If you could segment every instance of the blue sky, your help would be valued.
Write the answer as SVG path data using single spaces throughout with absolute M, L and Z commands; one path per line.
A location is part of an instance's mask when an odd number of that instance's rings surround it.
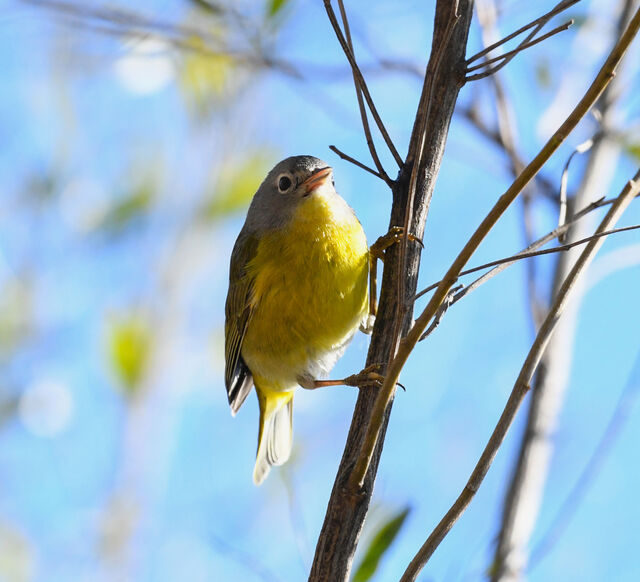
M 251 396 L 236 418 L 230 417 L 222 380 L 223 308 L 230 251 L 243 221 L 243 210 L 206 220 L 198 219 L 203 204 L 219 193 L 220 177 L 257 151 L 267 169 L 287 155 L 309 153 L 334 165 L 337 188 L 356 211 L 371 242 L 386 230 L 391 196 L 382 182 L 339 159 L 327 148 L 330 144 L 369 162 L 349 75 L 320 3 L 291 0 L 274 44 L 279 54 L 295 62 L 313 62 L 343 70 L 300 82 L 270 71 L 232 71 L 227 91 L 217 97 L 209 114 L 197 116 L 179 79 L 181 60 L 165 48 L 140 57 L 140 45 L 60 23 L 52 14 L 14 1 L 0 19 L 0 130 L 5 146 L 0 157 L 0 284 L 2 397 L 12 412 L 0 427 L 0 581 L 48 581 L 300 580 L 305 578 L 357 396 L 351 388 L 296 393 L 293 458 L 257 489 L 251 481 L 257 431 L 257 402 Z M 417 348 L 400 378 L 407 389 L 396 398 L 363 545 L 377 525 L 405 506 L 413 508 L 403 530 L 381 564 L 376 580 L 395 580 L 465 483 L 499 415 L 533 338 L 525 291 L 525 268 L 521 265 L 510 268 L 451 309 L 436 332 Z M 597 443 L 626 383 L 638 380 L 638 262 L 589 286 L 580 315 L 568 396 L 560 421 L 546 494 L 534 541 L 543 534 Z M 562 538 L 530 575 L 530 579 L 637 580 L 635 542 L 640 507 L 632 502 L 640 484 L 636 444 L 640 436 L 639 412 L 633 407 L 618 439 Z M 427 225 L 420 283 L 436 282 L 510 180 L 504 159 L 460 118 L 454 118 Z M 561 118 L 551 109 L 565 70 L 576 74 L 575 91 L 584 90 L 603 54 L 596 42 L 588 56 L 570 31 L 515 59 L 503 76 L 515 106 L 523 156 L 532 157 Z M 420 580 L 480 579 L 490 563 L 504 489 L 524 416 L 521 412 L 478 495 L 433 558 Z M 432 6 L 408 2 L 349 3 L 354 33 L 365 56 L 366 46 L 424 66 L 430 39 Z M 405 152 L 421 81 L 400 74 L 372 74 L 371 91 L 401 154 Z M 150 360 L 133 396 L 128 396 L 109 353 L 110 329 L 133 318 L 153 336 Z M 522 246 L 519 208 L 509 210 L 471 261 L 473 265 L 513 253 Z M 146 187 L 152 198 L 143 210 L 110 228 L 105 220 L 119 203 Z M 369 339 L 360 333 L 331 375 L 339 378 L 362 368 Z M 553 158 L 545 174 L 556 183 L 568 155 L 594 128 L 587 119 Z M 186 18 L 188 3 L 145 2 L 138 10 L 163 20 Z M 633 231 L 608 240 L 593 267 L 595 275 L 614 251 L 640 242 Z M 607 195 L 615 195 L 635 171 L 633 159 L 620 156 Z M 541 235 L 554 226 L 554 209 L 544 201 L 535 208 L 535 230 Z M 638 100 L 628 88 L 620 115 L 624 127 L 637 127 Z M 507 5 L 502 31 L 513 30 L 537 13 Z M 543 61 L 551 66 L 551 87 L 541 87 L 532 72 Z M 475 83 L 462 89 L 462 104 L 487 89 Z M 640 208 L 634 203 L 620 224 L 640 223 Z M 595 2 L 574 10 L 578 14 L 599 13 L 607 3 Z M 543 289 L 554 260 L 539 261 Z M 473 26 L 469 52 L 479 48 L 478 30 Z M 566 109 L 575 104 L 576 96 L 566 95 Z

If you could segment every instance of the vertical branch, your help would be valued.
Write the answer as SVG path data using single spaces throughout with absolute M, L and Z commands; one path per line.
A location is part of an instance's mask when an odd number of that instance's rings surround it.
M 436 8 L 432 52 L 409 146 L 409 153 L 393 186 L 393 202 L 389 226 L 403 225 L 410 201 L 409 186 L 413 167 L 417 166 L 409 232 L 422 238 L 427 206 L 434 188 L 443 153 L 450 121 L 464 76 L 466 43 L 472 12 L 472 0 L 460 0 L 457 23 L 451 31 L 451 3 L 447 0 L 438 0 Z M 345 448 L 328 505 L 309 579 L 314 582 L 340 582 L 348 579 L 354 554 L 369 506 L 391 406 L 387 407 L 382 428 L 362 486 L 351 484 L 349 478 L 360 455 L 364 438 L 374 404 L 377 391 L 370 387 L 360 391 Z M 368 364 L 387 362 L 395 349 L 395 343 L 391 338 L 398 311 L 398 304 L 406 304 L 406 298 L 415 296 L 420 255 L 418 244 L 406 248 L 405 269 L 400 270 L 399 245 L 395 245 L 386 252 L 379 308 L 367 360 Z M 397 297 L 397 282 L 400 277 L 404 278 L 405 297 Z M 411 318 L 407 314 L 401 325 L 401 335 L 407 332 Z M 422 162 L 416 164 L 419 155 Z
M 552 449 L 552 438 L 569 380 L 570 361 L 578 310 L 583 289 L 579 286 L 540 364 L 534 383 L 534 388 L 528 414 L 526 428 L 504 503 L 502 521 L 492 568 L 492 578 L 494 582 L 521 579 L 528 560 L 528 546 L 537 518 L 546 481 Z M 574 209 L 584 207 L 607 191 L 619 153 L 619 147 L 606 133 L 611 120 L 612 106 L 611 95 L 615 95 L 617 81 L 615 78 L 599 100 L 603 132 L 595 138 L 582 182 L 571 205 Z M 552 297 L 557 296 L 563 282 L 577 259 L 577 250 L 559 256 L 553 283 Z M 585 236 L 592 229 L 593 220 L 573 223 L 567 234 L 568 241 L 573 241 Z M 633 2 L 626 0 L 618 28 L 619 37 L 630 18 Z
M 436 549 L 474 497 L 489 469 L 498 450 L 502 443 L 520 405 L 529 389 L 529 384 L 543 354 L 548 348 L 551 339 L 578 281 L 593 259 L 606 237 L 598 237 L 592 239 L 583 250 L 562 284 L 555 298 L 518 375 L 506 405 L 493 432 L 465 486 L 449 510 L 430 534 L 413 559 L 399 582 L 413 582 Z M 602 234 L 614 226 L 635 196 L 640 192 L 640 170 L 625 186 L 623 190 L 597 228 L 596 234 Z

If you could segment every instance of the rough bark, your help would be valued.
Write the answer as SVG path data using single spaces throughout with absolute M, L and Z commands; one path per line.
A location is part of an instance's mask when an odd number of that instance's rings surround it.
M 472 13 L 473 0 L 463 0 L 459 2 L 457 19 L 453 13 L 453 1 L 437 0 L 432 51 L 406 160 L 393 186 L 393 201 L 389 227 L 403 225 L 410 199 L 409 183 L 413 167 L 418 161 L 417 187 L 414 194 L 409 232 L 422 238 L 429 204 L 441 162 L 449 126 L 459 91 L 464 81 L 464 63 L 467 37 Z M 340 581 L 348 579 L 355 551 L 370 502 L 385 435 L 391 404 L 387 408 L 383 427 L 362 488 L 355 490 L 348 485 L 349 477 L 358 457 L 376 395 L 375 389 L 367 388 L 360 391 L 343 455 L 334 484 L 317 547 L 309 580 L 313 582 Z M 406 252 L 404 272 L 400 272 L 400 245 L 395 245 L 386 252 L 379 308 L 366 364 L 387 363 L 396 350 L 393 332 L 398 314 L 402 317 L 401 336 L 405 335 L 411 323 L 411 308 L 398 310 L 398 278 L 404 277 L 405 304 L 409 304 L 415 294 L 420 260 L 420 247 L 416 244 L 408 244 Z

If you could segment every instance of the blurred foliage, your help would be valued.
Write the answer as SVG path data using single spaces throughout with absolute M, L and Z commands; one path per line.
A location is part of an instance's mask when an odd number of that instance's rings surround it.
M 377 570 L 380 561 L 384 554 L 389 548 L 397 536 L 405 521 L 410 511 L 410 507 L 407 507 L 402 510 L 391 517 L 380 526 L 370 543 L 352 579 L 352 582 L 365 582 L 371 579 Z
M 31 321 L 33 306 L 33 293 L 32 282 L 27 278 L 14 278 L 5 283 L 0 294 L 0 360 L 10 355 L 30 333 Z
M 34 569 L 33 553 L 28 541 L 24 535 L 6 523 L 0 522 L 0 580 L 4 582 L 26 582 L 33 579 Z
M 36 169 L 26 178 L 23 190 L 26 199 L 35 202 L 45 202 L 50 201 L 59 190 L 59 176 L 53 171 L 44 170 L 40 169 Z
M 139 219 L 146 214 L 152 203 L 154 194 L 156 187 L 152 180 L 148 179 L 140 182 L 129 191 L 118 199 L 103 215 L 96 228 L 99 230 L 111 235 L 116 235 L 120 234 Z
M 535 78 L 538 84 L 541 88 L 548 89 L 551 87 L 552 81 L 551 68 L 550 70 L 549 62 L 545 59 L 538 59 L 535 65 Z
M 120 381 L 125 394 L 129 396 L 135 396 L 141 387 L 142 380 L 148 367 L 152 345 L 152 331 L 149 321 L 140 314 L 132 314 L 113 318 L 108 327 L 108 345 L 110 362 Z
M 232 75 L 237 72 L 234 68 L 234 59 L 227 54 L 214 53 L 207 49 L 205 42 L 200 37 L 191 36 L 188 40 L 192 49 L 181 54 L 181 67 L 179 77 L 179 85 L 185 98 L 193 113 L 200 117 L 206 117 L 227 93 Z M 213 36 L 222 36 L 221 31 L 212 31 Z
M 267 13 L 268 17 L 273 18 L 279 14 L 282 10 L 284 6 L 288 3 L 288 0 L 269 0 L 267 6 Z
M 624 149 L 627 154 L 636 162 L 640 162 L 640 141 L 633 143 L 626 143 Z
M 216 180 L 213 189 L 201 212 L 201 216 L 207 221 L 211 221 L 245 209 L 264 178 L 269 168 L 269 157 L 267 151 L 260 151 L 252 153 L 239 162 L 225 166 Z

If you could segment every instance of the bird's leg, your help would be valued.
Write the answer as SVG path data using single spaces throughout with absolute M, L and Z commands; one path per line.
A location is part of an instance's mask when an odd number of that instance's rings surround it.
M 378 306 L 377 301 L 377 261 L 380 260 L 384 262 L 385 251 L 394 244 L 400 241 L 404 235 L 404 227 L 396 226 L 390 229 L 386 234 L 379 237 L 371 246 L 369 250 L 369 313 L 366 324 L 360 327 L 364 333 L 371 334 Z M 417 242 L 423 247 L 422 241 L 413 234 L 407 235 L 408 240 Z
M 360 372 L 342 379 L 332 380 L 317 380 L 309 378 L 298 378 L 298 381 L 303 388 L 310 389 L 314 389 L 332 386 L 352 386 L 356 387 L 375 386 L 381 386 L 385 377 L 377 372 L 383 367 L 382 364 L 372 364 L 364 369 Z
M 316 380 L 301 378 L 297 379 L 302 387 L 308 389 L 314 389 L 332 386 L 350 386 L 362 388 L 363 387 L 380 387 L 383 383 L 385 378 L 379 372 L 384 366 L 376 363 L 368 366 L 361 371 L 345 378 L 336 380 Z M 398 383 L 398 385 L 404 389 L 404 386 Z

